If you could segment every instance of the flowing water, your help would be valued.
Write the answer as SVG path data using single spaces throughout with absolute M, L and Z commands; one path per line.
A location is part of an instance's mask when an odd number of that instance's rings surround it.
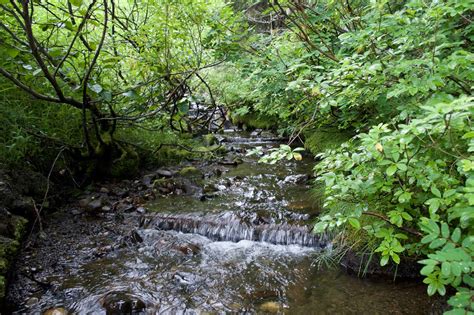
M 81 252 L 89 253 L 90 247 L 97 246 L 94 238 L 106 237 L 101 234 L 88 236 L 75 247 L 76 254 L 72 253 L 64 261 L 62 272 L 43 271 L 41 281 L 54 284 L 36 295 L 18 312 L 35 313 L 51 307 L 62 307 L 78 314 L 171 314 L 248 313 L 327 314 L 427 314 L 431 308 L 424 286 L 411 282 L 390 283 L 386 280 L 371 280 L 358 278 L 338 269 L 318 268 L 314 262 L 321 255 L 327 255 L 332 250 L 330 240 L 310 233 L 310 222 L 318 211 L 318 205 L 311 202 L 309 173 L 314 162 L 307 156 L 301 161 L 285 161 L 272 165 L 257 164 L 257 158 L 244 156 L 245 149 L 261 146 L 267 149 L 278 145 L 278 139 L 228 133 L 222 136 L 222 140 L 233 153 L 233 158 L 243 159 L 243 163 L 235 166 L 228 163 L 203 165 L 204 179 L 200 176 L 191 179 L 199 183 L 203 189 L 195 189 L 195 194 L 161 197 L 147 205 L 148 211 L 145 215 L 126 218 L 133 227 L 132 237 L 106 254 L 87 259 L 81 259 Z

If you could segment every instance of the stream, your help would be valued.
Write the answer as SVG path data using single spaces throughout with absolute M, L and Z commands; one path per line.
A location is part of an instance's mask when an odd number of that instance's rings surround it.
M 10 298 L 17 303 L 16 314 L 39 314 L 52 308 L 79 314 L 185 314 L 260 313 L 316 314 L 426 314 L 431 312 L 432 301 L 427 298 L 425 286 L 414 281 L 398 281 L 394 283 L 386 279 L 361 279 L 338 268 L 329 268 L 317 263 L 322 255 L 330 255 L 332 246 L 329 238 L 312 234 L 310 227 L 319 210 L 319 205 L 311 200 L 311 171 L 314 161 L 306 155 L 302 161 L 282 161 L 272 165 L 257 163 L 258 158 L 245 156 L 246 149 L 262 146 L 266 150 L 279 145 L 279 139 L 272 135 L 260 135 L 241 132 L 227 132 L 218 136 L 229 152 L 222 162 L 194 162 L 184 166 L 198 168 L 185 176 L 186 183 L 193 183 L 186 193 L 161 196 L 145 204 L 146 211 L 125 212 L 121 214 L 110 213 L 97 217 L 65 211 L 54 214 L 44 224 L 44 236 L 23 251 L 23 259 L 19 262 L 17 279 L 10 289 Z

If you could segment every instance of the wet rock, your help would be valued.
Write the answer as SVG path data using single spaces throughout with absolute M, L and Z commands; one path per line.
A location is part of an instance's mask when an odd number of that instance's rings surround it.
M 270 302 L 266 302 L 260 305 L 259 309 L 261 312 L 275 314 L 279 312 L 281 308 L 281 306 L 278 302 L 268 301 Z
M 109 192 L 109 190 L 105 187 L 101 187 L 100 192 L 106 194 L 110 193 Z
M 186 272 L 177 272 L 174 276 L 175 281 L 181 285 L 188 286 L 192 285 L 198 282 L 199 279 L 201 278 L 194 274 Z
M 99 210 L 103 205 L 103 202 L 101 198 L 97 198 L 90 201 L 87 206 L 87 209 L 93 211 Z
M 134 210 L 135 209 L 134 205 L 127 201 L 120 201 L 115 207 L 116 210 L 120 212 L 130 212 Z
M 136 315 L 141 314 L 145 311 L 146 307 L 145 303 L 137 297 L 127 293 L 119 292 L 113 292 L 106 295 L 103 299 L 103 306 L 105 309 L 107 315 L 120 315 L 125 314 Z
M 160 169 L 156 171 L 156 173 L 158 176 L 163 177 L 170 178 L 174 176 L 174 173 L 169 170 L 164 169 Z
M 243 161 L 242 159 L 237 157 L 233 158 L 234 157 L 228 157 L 218 162 L 219 164 L 229 166 L 236 166 L 242 163 L 243 163 Z
M 79 215 L 83 213 L 84 213 L 84 209 L 82 208 L 73 208 L 72 210 L 71 208 L 71 213 L 74 215 Z
M 130 238 L 133 243 L 142 243 L 143 241 L 143 239 L 141 235 L 135 230 L 134 229 L 131 233 Z
M 175 247 L 174 248 L 179 251 L 186 255 L 194 255 L 192 256 L 199 254 L 201 250 L 201 247 L 195 244 L 190 243 L 188 244 L 182 244 L 178 245 Z
M 184 176 L 202 176 L 202 175 L 201 171 L 196 168 L 197 167 L 190 166 L 189 167 L 185 167 L 183 168 L 179 171 L 179 175 Z
M 207 184 L 209 185 L 205 185 L 203 191 L 206 194 L 215 192 L 219 190 L 216 186 L 217 185 L 211 184 Z
M 143 207 L 139 207 L 135 210 L 139 213 L 142 214 L 146 212 L 146 209 Z
M 42 314 L 45 315 L 65 315 L 69 314 L 67 310 L 61 307 L 57 308 L 52 308 L 47 310 Z
M 82 208 L 86 208 L 91 200 L 90 198 L 82 198 L 84 199 L 80 199 L 79 202 L 79 206 Z
M 145 175 L 142 179 L 142 184 L 149 188 L 153 186 L 153 181 L 156 177 L 155 174 L 147 174 L 149 175 Z
M 251 132 L 250 136 L 255 137 L 259 136 L 263 131 L 262 129 L 255 129 L 255 130 Z
M 28 299 L 25 304 L 26 307 L 31 307 L 38 303 L 39 301 L 39 299 L 35 297 L 32 297 Z
M 100 209 L 104 212 L 108 212 L 111 211 L 111 207 L 109 206 L 104 206 Z

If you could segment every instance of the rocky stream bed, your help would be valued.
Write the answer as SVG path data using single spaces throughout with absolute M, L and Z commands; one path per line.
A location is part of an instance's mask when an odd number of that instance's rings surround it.
M 319 255 L 330 255 L 332 248 L 330 238 L 311 234 L 311 222 L 318 213 L 320 205 L 310 197 L 312 158 L 306 157 L 301 161 L 283 161 L 273 165 L 257 164 L 257 158 L 245 156 L 245 150 L 259 146 L 269 149 L 279 144 L 279 140 L 272 135 L 229 132 L 218 136 L 219 142 L 227 148 L 226 155 L 213 161 L 196 161 L 146 172 L 138 179 L 99 183 L 74 196 L 55 212 L 45 217 L 42 222 L 43 231 L 33 234 L 24 242 L 8 292 L 9 307 L 3 313 L 28 314 L 187 314 L 242 313 L 335 314 L 424 314 L 434 312 L 433 301 L 426 297 L 424 286 L 412 280 L 391 282 L 386 279 L 362 279 L 348 273 L 342 268 L 324 268 L 314 263 Z

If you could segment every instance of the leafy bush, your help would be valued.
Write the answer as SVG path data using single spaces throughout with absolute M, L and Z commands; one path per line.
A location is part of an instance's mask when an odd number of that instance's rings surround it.
M 336 213 L 322 217 L 314 229 L 319 232 L 347 223 L 357 229 L 362 229 L 369 235 L 378 240 L 375 252 L 380 253 L 380 265 L 385 265 L 391 260 L 397 264 L 401 262 L 400 255 L 414 255 L 428 258 L 419 261 L 425 266 L 421 269 L 429 296 L 438 293 L 445 296 L 447 286 L 455 287 L 460 292 L 448 302 L 456 308 L 473 310 L 473 306 L 465 296 L 473 294 L 474 280 L 472 273 L 474 269 L 473 255 L 474 251 L 474 143 L 474 98 L 464 96 L 459 98 L 447 97 L 430 101 L 423 106 L 419 114 L 407 123 L 398 125 L 380 124 L 371 128 L 368 133 L 359 134 L 356 139 L 339 149 L 321 154 L 322 162 L 315 167 L 318 179 L 325 184 L 326 208 L 337 207 L 340 201 L 350 202 L 353 206 Z M 376 219 L 368 222 L 360 220 L 362 216 L 370 216 Z

